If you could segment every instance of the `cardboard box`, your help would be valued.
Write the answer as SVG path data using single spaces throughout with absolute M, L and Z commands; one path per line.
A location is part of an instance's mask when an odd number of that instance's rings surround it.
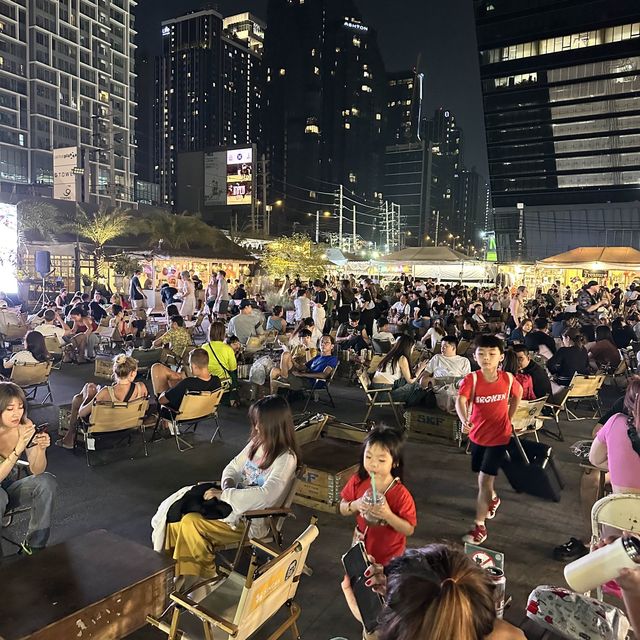
M 94 364 L 94 375 L 97 377 L 111 380 L 113 373 L 113 360 L 112 356 L 97 355 Z
M 294 503 L 330 513 L 336 513 L 340 502 L 340 492 L 351 477 L 358 470 L 361 445 L 367 434 L 366 427 L 339 422 L 327 415 L 317 415 L 296 428 L 296 438 L 302 450 L 306 473 L 299 484 Z
M 438 409 L 427 410 L 412 408 L 405 411 L 405 423 L 407 430 L 409 439 L 421 442 L 432 442 L 436 441 L 453 443 L 460 447 L 462 443 L 461 425 L 457 416 L 442 411 Z

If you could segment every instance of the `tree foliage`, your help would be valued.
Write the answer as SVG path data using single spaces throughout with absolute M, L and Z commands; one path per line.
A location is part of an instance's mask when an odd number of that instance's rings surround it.
M 41 199 L 29 199 L 18 202 L 18 228 L 20 236 L 24 239 L 25 232 L 33 233 L 43 239 L 49 239 L 59 228 L 60 211 L 56 206 L 45 200 Z
M 92 213 L 86 210 L 78 204 L 73 220 L 64 227 L 95 244 L 96 250 L 101 250 L 107 242 L 126 234 L 129 230 L 132 219 L 129 213 L 121 208 L 111 208 L 101 205 L 98 210 Z
M 174 214 L 162 210 L 158 210 L 143 218 L 138 224 L 138 232 L 149 235 L 147 245 L 164 249 L 188 249 L 197 246 L 205 246 L 214 242 L 214 229 L 196 217 L 186 213 Z
M 282 237 L 267 246 L 261 261 L 263 267 L 269 276 L 273 278 L 284 278 L 287 274 L 293 277 L 297 273 L 304 278 L 319 278 L 325 275 L 326 260 L 323 249 L 312 242 L 308 235 L 300 234 L 295 234 L 289 237 Z

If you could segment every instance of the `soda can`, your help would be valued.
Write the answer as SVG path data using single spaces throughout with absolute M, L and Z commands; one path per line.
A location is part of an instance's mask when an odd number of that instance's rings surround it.
M 498 619 L 502 619 L 504 614 L 506 595 L 506 579 L 504 575 L 504 572 L 496 567 L 487 567 L 486 571 L 488 572 L 494 584 L 494 597 L 496 616 Z

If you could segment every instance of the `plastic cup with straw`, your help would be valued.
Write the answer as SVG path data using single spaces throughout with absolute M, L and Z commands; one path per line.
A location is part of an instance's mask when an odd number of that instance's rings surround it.
M 373 506 L 377 505 L 378 499 L 376 486 L 375 481 L 375 473 L 371 471 L 370 476 L 372 494 Z

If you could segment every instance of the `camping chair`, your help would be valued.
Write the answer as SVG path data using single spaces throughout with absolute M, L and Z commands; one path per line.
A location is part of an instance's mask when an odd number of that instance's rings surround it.
M 205 333 L 202 327 L 203 322 L 205 317 L 205 313 L 199 313 L 196 317 L 194 324 L 191 331 L 192 336 L 198 336 L 205 337 Z
M 87 425 L 80 423 L 76 433 L 76 443 L 79 437 L 83 439 L 85 446 L 87 465 L 91 467 L 90 451 L 95 449 L 95 443 L 96 437 L 104 434 L 128 431 L 136 431 L 140 433 L 143 444 L 145 457 L 149 455 L 144 434 L 144 418 L 149 406 L 148 396 L 127 402 L 94 401 Z
M 63 353 L 62 345 L 60 343 L 56 335 L 44 336 L 45 346 L 49 354 L 53 360 L 52 369 L 60 370 L 61 368 Z
M 266 340 L 264 335 L 259 336 L 252 336 L 248 338 L 246 345 L 244 345 L 244 350 L 247 355 L 253 354 L 262 349 L 265 344 Z
M 634 494 L 610 494 L 597 501 L 593 506 L 591 511 L 592 545 L 596 544 L 601 538 L 601 527 L 612 527 L 621 531 L 640 533 L 640 495 Z M 597 590 L 597 598 L 602 600 L 602 591 L 600 586 Z
M 2 517 L 2 529 L 3 531 L 9 528 L 13 523 L 15 517 L 21 514 L 30 512 L 32 506 L 18 506 L 18 507 L 7 509 Z M 15 463 L 18 470 L 18 479 L 24 477 L 29 466 L 28 462 L 20 459 Z M 2 539 L 19 549 L 24 548 L 22 544 L 2 534 Z
M 287 619 L 269 636 L 270 640 L 276 640 L 290 629 L 295 639 L 301 637 L 296 623 L 302 610 L 294 600 L 310 546 L 319 533 L 313 518 L 311 523 L 303 533 L 282 553 L 275 552 L 257 541 L 250 541 L 254 549 L 246 576 L 234 571 L 228 571 L 221 567 L 220 575 L 189 589 L 189 593 L 171 593 L 170 598 L 175 605 L 171 607 L 159 618 L 148 616 L 146 621 L 168 635 L 169 640 L 193 640 L 197 638 L 214 639 L 214 629 L 221 631 L 221 636 L 244 640 L 250 637 L 285 606 L 289 609 Z M 258 567 L 257 550 L 266 553 L 271 560 Z M 183 617 L 185 613 L 191 614 L 187 620 Z
M 542 428 L 543 424 L 541 413 L 546 403 L 548 396 L 529 401 L 521 401 L 511 421 L 515 435 L 518 437 L 524 436 L 528 433 L 533 432 L 536 441 L 539 442 L 538 431 Z
M 545 429 L 544 432 L 560 441 L 565 441 L 559 423 L 560 412 L 564 411 L 568 421 L 573 421 L 587 419 L 579 417 L 567 407 L 569 401 L 581 402 L 586 400 L 591 402 L 595 407 L 593 418 L 602 413 L 598 394 L 604 382 L 605 374 L 589 375 L 583 375 L 575 373 L 566 390 L 561 391 L 561 397 L 551 398 L 547 400 L 546 407 L 550 408 L 553 414 L 557 429 L 557 433 L 551 432 Z
M 614 370 L 611 366 L 608 371 L 603 371 L 605 374 L 605 381 L 610 376 L 614 386 L 618 386 L 617 379 L 622 378 L 625 382 L 629 377 L 629 373 L 630 369 L 627 362 L 627 349 L 619 349 L 620 358 L 620 362 Z
M 377 354 L 377 355 L 374 354 L 371 359 L 367 368 L 367 372 L 371 377 L 377 370 L 377 369 L 384 357 L 384 355 Z
M 27 400 L 35 400 L 39 387 L 46 387 L 47 393 L 41 403 L 43 406 L 49 398 L 53 403 L 53 398 L 49 380 L 50 375 L 53 365 L 53 361 L 46 361 L 35 363 L 15 363 L 11 370 L 10 381 L 21 387 L 25 393 Z
M 379 340 L 372 338 L 371 340 L 373 352 L 378 355 L 383 355 L 389 352 L 393 344 L 387 340 Z
M 637 373 L 638 366 L 638 362 L 636 352 L 632 346 L 620 350 L 621 355 L 626 365 L 626 377 L 628 378 L 632 375 Z
M 117 347 L 123 345 L 124 341 L 117 327 L 104 326 L 100 325 L 95 332 L 99 337 L 100 341 L 97 346 L 97 349 L 104 353 L 108 352 L 112 354 Z
M 249 511 L 243 513 L 241 517 L 246 526 L 241 540 L 237 543 L 233 543 L 217 549 L 222 552 L 232 550 L 236 551 L 233 561 L 228 561 L 222 554 L 219 558 L 233 571 L 237 570 L 244 550 L 251 545 L 250 532 L 251 525 L 254 520 L 262 518 L 268 520 L 269 532 L 265 537 L 258 540 L 262 545 L 269 546 L 276 545 L 279 550 L 283 550 L 283 541 L 282 530 L 285 522 L 289 517 L 296 518 L 291 507 L 300 484 L 306 473 L 306 465 L 300 465 L 297 469 L 289 490 L 285 496 L 280 506 L 271 508 Z
M 330 405 L 335 408 L 335 404 L 330 391 L 330 387 L 335 377 L 339 364 L 338 362 L 329 375 L 329 377 L 325 379 L 315 379 L 310 390 L 304 390 L 308 395 L 307 400 L 304 406 L 302 413 L 305 414 L 312 399 L 316 402 L 319 402 L 319 393 L 321 390 L 325 390 L 327 394 Z
M 398 412 L 398 408 L 391 395 L 392 386 L 380 388 L 371 388 L 371 383 L 369 374 L 363 369 L 358 372 L 358 379 L 365 394 L 368 408 L 365 416 L 363 422 L 366 423 L 374 407 L 390 406 L 392 410 L 399 428 L 403 429 Z M 378 399 L 380 395 L 388 399 Z
M 175 411 L 166 405 L 161 405 L 152 438 L 154 440 L 160 426 L 161 419 L 166 418 L 170 421 L 170 431 L 175 438 L 178 451 L 183 451 L 194 448 L 183 437 L 179 428 L 192 426 L 195 431 L 199 423 L 210 418 L 216 419 L 216 428 L 210 442 L 212 443 L 218 433 L 222 434 L 217 411 L 224 392 L 223 387 L 214 391 L 187 391 L 183 397 L 179 409 Z M 181 449 L 181 444 L 186 445 Z

